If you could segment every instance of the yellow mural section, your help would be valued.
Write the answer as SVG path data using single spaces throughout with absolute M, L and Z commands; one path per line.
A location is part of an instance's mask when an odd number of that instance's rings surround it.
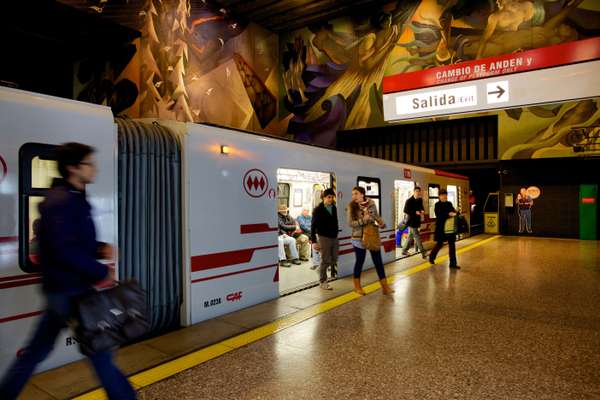
M 567 157 L 596 156 L 600 155 L 600 99 L 590 99 L 577 102 L 532 107 L 503 111 L 499 113 L 499 152 L 501 159 L 554 158 Z

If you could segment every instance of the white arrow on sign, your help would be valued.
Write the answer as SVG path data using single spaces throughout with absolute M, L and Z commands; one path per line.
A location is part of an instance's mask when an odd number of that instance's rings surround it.
M 509 101 L 509 84 L 507 80 L 501 81 L 491 82 L 486 84 L 487 102 L 489 104 L 507 102 Z

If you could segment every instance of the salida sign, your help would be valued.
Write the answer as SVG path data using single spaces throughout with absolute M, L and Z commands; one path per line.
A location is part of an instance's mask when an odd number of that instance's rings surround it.
M 398 115 L 411 114 L 417 112 L 431 111 L 458 108 L 475 105 L 477 104 L 477 86 L 463 87 L 419 93 L 396 97 L 396 112 Z

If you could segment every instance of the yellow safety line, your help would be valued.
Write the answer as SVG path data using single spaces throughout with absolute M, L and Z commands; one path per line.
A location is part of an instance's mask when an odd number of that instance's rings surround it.
M 353 291 L 299 311 L 257 328 L 164 363 L 131 376 L 129 380 L 135 389 L 140 389 L 184 371 L 239 348 L 269 336 L 347 303 L 362 297 Z M 389 276 L 387 280 L 390 284 L 433 266 L 426 262 Z M 104 389 L 100 388 L 74 398 L 76 400 L 103 400 L 107 399 Z M 490 242 L 501 236 L 493 236 L 474 243 L 458 250 L 459 254 Z M 368 294 L 376 291 L 381 287 L 378 281 L 363 287 L 364 291 Z M 439 262 L 446 260 L 449 256 L 446 255 L 438 258 Z

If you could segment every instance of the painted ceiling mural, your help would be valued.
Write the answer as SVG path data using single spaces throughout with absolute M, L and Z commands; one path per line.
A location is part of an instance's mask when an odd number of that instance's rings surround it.
M 279 78 L 278 36 L 253 24 L 245 24 L 230 18 L 224 10 L 216 10 L 200 0 L 60 0 L 64 3 L 111 19 L 141 32 L 142 38 L 117 52 L 112 60 L 83 60 L 77 67 L 75 99 L 111 105 L 115 111 L 133 117 L 155 117 L 183 121 L 206 122 L 242 129 L 277 134 L 286 132 L 281 128 L 277 116 L 277 101 Z
M 499 112 L 499 153 L 501 159 L 555 158 L 581 156 L 600 156 L 600 99 L 589 99 L 583 101 L 513 109 Z
M 507 54 L 597 36 L 600 31 L 600 2 L 591 0 L 405 0 L 389 3 L 370 15 L 357 18 L 343 18 L 289 33 L 280 38 L 281 73 L 280 98 L 280 117 L 288 132 L 300 140 L 326 145 L 334 144 L 336 130 L 355 129 L 383 125 L 381 82 L 384 76 L 426 69 L 476 59 Z

